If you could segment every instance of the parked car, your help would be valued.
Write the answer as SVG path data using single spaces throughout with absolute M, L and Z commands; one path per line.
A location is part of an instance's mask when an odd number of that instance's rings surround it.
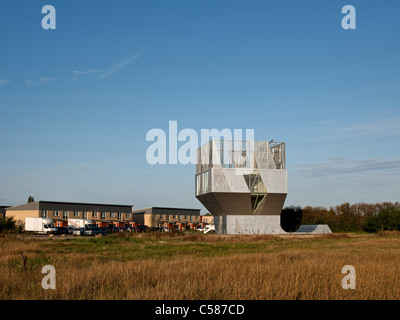
M 130 227 L 127 227 L 123 230 L 127 232 L 132 232 L 136 231 L 135 228 L 137 227 L 128 226 Z
M 83 228 L 74 228 L 72 234 L 75 236 L 83 236 L 84 234 L 85 229 Z
M 103 235 L 104 230 L 103 232 L 99 227 L 90 226 L 90 227 L 87 226 L 84 230 L 84 235 L 91 236 L 95 236 L 99 234 L 101 234 Z
M 68 229 L 68 233 L 71 234 L 73 234 L 73 232 L 75 228 L 74 226 L 70 225 L 67 227 L 66 228 Z
M 99 228 L 102 235 L 107 235 L 108 233 L 108 232 L 107 228 L 103 228 L 101 227 Z
M 163 228 L 157 227 L 151 227 L 149 230 L 153 232 L 162 232 L 163 230 Z
M 138 232 L 145 232 L 147 230 L 147 226 L 137 226 L 133 228 L 133 231 Z
M 60 235 L 65 234 L 69 234 L 69 229 L 66 227 L 56 227 L 57 231 L 55 234 Z
M 148 226 L 139 226 L 135 227 L 140 231 L 138 232 L 146 232 L 148 228 Z
M 106 227 L 107 233 L 114 233 L 118 232 L 118 231 L 117 227 L 113 226 L 111 226 L 107 228 Z

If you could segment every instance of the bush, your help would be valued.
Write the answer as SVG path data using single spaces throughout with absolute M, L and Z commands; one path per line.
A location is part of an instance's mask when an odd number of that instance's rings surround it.
M 22 232 L 22 226 L 17 226 L 16 221 L 12 218 L 14 217 L 0 217 L 0 232 Z
M 281 213 L 281 226 L 284 231 L 289 232 L 294 232 L 300 227 L 302 219 L 303 213 L 302 208 L 299 206 L 291 206 L 283 209 Z

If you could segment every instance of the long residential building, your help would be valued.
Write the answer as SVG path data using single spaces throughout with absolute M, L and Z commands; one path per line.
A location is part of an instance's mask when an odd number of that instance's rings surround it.
M 171 229 L 179 229 L 183 230 L 190 229 L 196 229 L 202 224 L 202 220 L 200 214 L 200 209 L 169 208 L 163 207 L 150 207 L 133 211 L 133 221 L 142 225 L 146 225 L 149 227 L 163 227 Z
M 53 221 L 55 226 L 68 226 L 68 219 L 90 219 L 96 224 L 101 227 L 106 227 L 110 225 L 121 227 L 133 225 L 132 205 L 122 205 L 106 204 L 86 203 L 66 202 L 46 201 L 39 201 L 6 208 L 6 216 L 13 216 L 16 221 L 25 222 L 25 217 L 34 217 L 51 218 Z

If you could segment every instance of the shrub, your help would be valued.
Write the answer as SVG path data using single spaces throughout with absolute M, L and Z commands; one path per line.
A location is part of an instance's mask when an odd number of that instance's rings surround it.
M 0 217 L 0 232 L 10 231 L 14 232 L 19 231 L 20 227 L 16 225 L 16 222 L 13 217 Z
M 299 206 L 291 206 L 283 209 L 281 213 L 281 226 L 284 231 L 289 232 L 294 232 L 300 227 L 302 219 L 303 213 L 302 208 Z

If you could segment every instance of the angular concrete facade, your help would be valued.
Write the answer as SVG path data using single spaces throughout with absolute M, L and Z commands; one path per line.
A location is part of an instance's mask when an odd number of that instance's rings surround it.
M 258 141 L 244 141 L 212 140 L 198 149 L 197 154 L 196 179 L 196 197 L 214 217 L 215 231 L 219 234 L 321 234 L 332 233 L 328 225 L 302 225 L 296 232 L 290 233 L 284 231 L 281 227 L 280 217 L 287 193 L 287 171 L 285 165 L 285 143 Z
M 197 156 L 196 179 L 196 197 L 209 211 L 213 215 L 217 233 L 226 234 L 244 233 L 248 234 L 252 233 L 261 234 L 284 233 L 280 226 L 280 216 L 287 194 L 287 172 L 285 168 L 285 144 L 281 143 L 261 141 L 241 141 L 213 140 L 198 149 Z

